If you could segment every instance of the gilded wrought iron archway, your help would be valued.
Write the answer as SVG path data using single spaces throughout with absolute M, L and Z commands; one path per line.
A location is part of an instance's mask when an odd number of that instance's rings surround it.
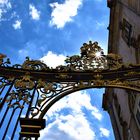
M 0 90 L 1 98 L 0 100 L 1 120 L 0 124 L 1 132 L 3 128 L 6 130 L 2 133 L 2 140 L 4 140 L 9 131 L 12 119 L 16 120 L 12 130 L 11 139 L 14 139 L 19 124 L 18 123 L 20 119 L 21 130 L 19 139 L 35 138 L 36 139 L 40 136 L 38 131 L 45 127 L 45 120 L 43 120 L 43 117 L 52 105 L 60 99 L 69 94 L 75 91 L 90 88 L 99 88 L 104 87 L 121 88 L 133 90 L 140 93 L 140 65 L 128 64 L 124 64 L 121 56 L 114 54 L 110 54 L 104 55 L 103 51 L 97 42 L 93 42 L 89 41 L 89 43 L 84 43 L 81 49 L 81 54 L 69 57 L 65 60 L 66 64 L 65 66 L 59 66 L 54 69 L 50 68 L 45 64 L 38 60 L 31 60 L 27 57 L 25 62 L 21 65 L 16 64 L 11 66 L 9 59 L 4 62 L 5 55 L 0 54 Z M 9 115 L 8 113 L 11 109 L 11 114 Z M 9 118 L 6 118 L 8 114 Z M 8 123 L 5 125 L 5 121 Z M 16 114 L 16 117 L 13 115 Z

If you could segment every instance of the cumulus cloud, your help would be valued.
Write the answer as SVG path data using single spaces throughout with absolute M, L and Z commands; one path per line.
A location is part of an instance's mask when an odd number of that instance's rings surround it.
M 93 112 L 92 110 L 92 115 L 97 119 L 100 121 L 102 120 L 102 115 L 96 107 Z
M 29 7 L 29 13 L 32 19 L 35 20 L 39 20 L 40 18 L 40 11 L 37 10 L 34 5 L 30 4 Z
M 64 62 L 66 61 L 64 61 L 66 58 L 67 57 L 61 54 L 56 54 L 50 51 L 46 54 L 46 55 L 41 58 L 40 60 L 44 62 L 47 66 L 55 68 L 56 66 L 60 65 L 64 65 Z
M 103 136 L 108 137 L 110 136 L 110 131 L 108 129 L 104 128 L 100 128 L 100 134 L 103 138 Z
M 78 113 L 82 112 L 82 107 L 84 107 L 90 110 L 92 110 L 93 107 L 90 102 L 90 97 L 87 93 L 86 95 L 86 92 L 82 92 L 78 91 L 80 92 L 76 92 L 69 96 L 67 96 L 52 106 L 50 110 L 47 112 L 47 116 L 53 116 L 54 113 L 55 115 L 55 113 L 60 111 L 65 108 L 67 109 L 71 109 L 73 113 L 78 112 Z M 79 99 L 80 96 L 80 101 Z
M 51 130 L 55 127 L 55 129 L 54 131 L 58 130 L 57 131 L 57 136 L 60 136 L 56 138 L 58 139 L 58 140 L 63 138 L 62 134 L 66 134 L 69 139 L 72 140 L 94 140 L 95 136 L 95 132 L 91 129 L 89 123 L 86 118 L 82 113 L 78 113 L 80 114 L 70 115 L 65 115 L 67 116 L 62 115 L 58 116 L 56 120 L 51 123 L 41 132 L 41 136 L 40 140 L 44 140 L 46 136 L 47 140 L 48 139 L 52 137 L 56 136 L 56 133 L 52 134 L 52 136 L 48 136 Z
M 11 8 L 12 7 L 10 2 L 8 1 L 10 0 L 0 0 L 0 7 L 2 7 L 6 6 L 7 8 Z
M 13 27 L 16 31 L 16 29 L 20 29 L 21 27 L 21 20 L 16 20 L 14 24 L 13 23 Z
M 40 140 L 45 140 L 46 137 L 47 139 L 48 140 L 52 140 L 57 137 L 58 140 L 64 140 L 62 139 L 73 140 L 95 140 L 95 133 L 93 129 L 91 128 L 90 123 L 87 119 L 85 113 L 83 112 L 83 108 L 84 108 L 89 111 L 97 112 L 98 110 L 98 108 L 97 108 L 91 104 L 91 99 L 89 95 L 86 91 L 79 91 L 77 92 L 76 92 L 71 95 L 67 96 L 56 103 L 52 106 L 45 117 L 48 122 L 51 117 L 53 121 L 53 122 L 48 124 L 45 129 L 41 131 L 41 135 Z M 60 111 L 64 110 L 64 109 L 68 111 L 69 109 L 70 113 L 66 114 L 61 113 Z M 52 131 L 57 133 L 51 133 Z M 79 98 L 80 96 L 80 100 Z
M 1 8 L 0 10 L 0 20 L 2 17 L 3 12 Z
M 54 26 L 52 25 L 54 25 L 58 28 L 63 28 L 67 22 L 69 22 L 73 21 L 73 17 L 76 16 L 79 8 L 82 4 L 82 1 L 84 0 L 64 0 L 66 1 L 62 4 L 60 4 L 57 2 L 51 3 L 50 6 L 51 6 L 53 10 L 51 14 L 51 18 L 50 25 Z
M 8 10 L 12 8 L 12 6 L 9 0 L 0 0 L 0 21 L 4 20 L 3 17 L 4 13 L 7 13 Z

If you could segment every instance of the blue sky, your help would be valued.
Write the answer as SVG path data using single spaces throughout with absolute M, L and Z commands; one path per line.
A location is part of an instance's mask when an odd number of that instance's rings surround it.
M 0 53 L 6 54 L 10 59 L 13 64 L 17 63 L 21 64 L 25 59 L 26 55 L 33 59 L 39 59 L 51 67 L 55 67 L 64 63 L 65 57 L 80 53 L 80 48 L 84 42 L 88 42 L 89 40 L 98 41 L 100 46 L 107 52 L 108 29 L 107 31 L 109 19 L 109 10 L 106 5 L 106 0 L 0 0 Z M 102 103 L 102 94 L 104 93 L 104 89 L 88 89 L 90 90 L 79 91 L 68 96 L 62 99 L 52 107 L 46 116 L 45 115 L 47 125 L 45 129 L 41 132 L 41 136 L 40 140 L 55 140 L 56 138 L 61 140 L 65 139 L 70 140 L 114 140 L 114 138 L 108 114 L 101 109 Z

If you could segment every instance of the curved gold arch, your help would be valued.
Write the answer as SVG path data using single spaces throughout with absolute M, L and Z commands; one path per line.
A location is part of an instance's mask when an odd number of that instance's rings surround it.
M 39 116 L 40 119 L 44 117 L 44 116 L 53 105 L 58 101 L 66 96 L 75 92 L 88 89 L 95 88 L 118 88 L 130 90 L 135 91 L 137 94 L 139 92 L 140 95 L 140 89 L 138 89 L 131 87 L 127 86 L 117 85 L 113 84 L 115 85 L 111 85 L 103 86 L 105 85 L 100 86 L 102 85 L 96 86 L 89 86 L 85 87 L 75 88 L 71 90 L 64 92 L 63 92 L 50 101 L 46 106 L 45 108 L 44 106 L 44 108 L 41 112 Z

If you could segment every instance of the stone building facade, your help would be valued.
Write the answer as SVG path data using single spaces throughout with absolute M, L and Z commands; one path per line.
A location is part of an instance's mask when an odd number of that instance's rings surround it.
M 140 63 L 140 0 L 107 0 L 107 4 L 110 9 L 110 20 L 108 29 L 109 31 L 108 49 L 108 53 L 114 53 L 119 54 L 122 56 L 124 64 L 125 63 L 134 63 L 132 64 Z M 103 106 L 104 110 L 108 111 L 111 121 L 114 132 L 115 138 L 117 140 L 140 140 L 140 95 L 135 92 L 128 90 L 113 88 L 115 89 L 107 88 L 105 93 L 103 96 Z

